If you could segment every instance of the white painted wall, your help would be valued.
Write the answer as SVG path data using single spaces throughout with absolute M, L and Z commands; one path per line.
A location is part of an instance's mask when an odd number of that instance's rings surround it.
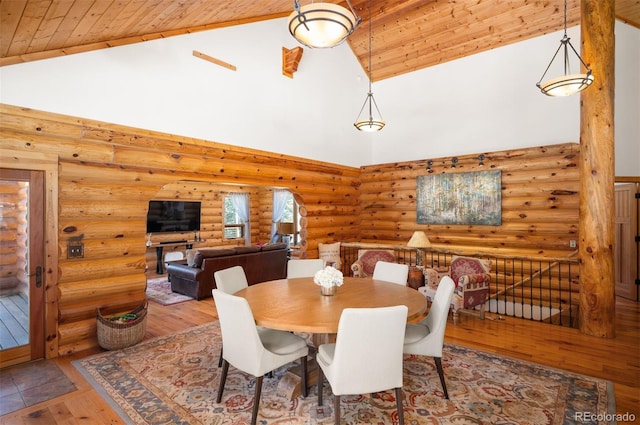
M 615 167 L 617 176 L 640 176 L 640 30 L 631 26 L 617 22 L 615 29 L 616 36 L 615 93 Z
M 328 50 L 305 49 L 298 71 L 292 80 L 282 75 L 282 47 L 292 48 L 298 45 L 288 32 L 284 19 L 274 20 L 198 33 L 0 68 L 0 102 L 10 104 L 241 146 L 344 164 L 358 165 L 370 161 L 368 146 L 357 143 L 362 137 L 353 126 L 366 84 L 355 85 L 354 81 L 365 75 L 347 44 Z M 193 56 L 194 49 L 236 66 L 236 72 Z
M 543 95 L 536 86 L 564 34 L 560 31 L 429 68 L 374 84 L 374 94 L 388 124 L 381 133 L 374 135 L 372 163 L 382 163 L 423 158 L 431 158 L 579 141 L 580 127 L 579 95 L 558 98 Z M 616 176 L 640 176 L 640 30 L 616 21 L 615 155 L 616 159 Z M 569 28 L 568 34 L 574 47 L 580 51 L 580 28 Z M 546 79 L 560 74 L 548 74 Z
M 378 103 L 385 107 L 383 113 L 390 123 L 374 144 L 373 162 L 405 161 L 414 158 L 430 158 L 579 141 L 579 95 L 567 97 L 551 97 L 543 95 L 536 86 L 558 45 L 563 33 L 554 33 L 460 59 L 375 84 L 375 94 L 380 96 Z M 578 43 L 579 28 L 573 28 L 571 36 L 574 43 Z M 398 140 L 402 140 L 404 149 L 397 149 Z
M 374 95 L 388 124 L 380 134 L 359 133 L 352 125 L 367 94 L 367 78 L 347 44 L 331 49 L 305 49 L 293 80 L 281 75 L 281 48 L 297 46 L 286 30 L 285 18 L 227 28 L 0 68 L 0 102 L 9 104 L 302 157 L 356 166 L 579 141 L 579 96 L 553 98 L 542 95 L 535 86 L 562 37 L 561 31 L 373 84 Z M 640 175 L 640 88 L 637 77 L 640 69 L 640 30 L 616 22 L 617 55 L 622 57 L 616 68 L 616 175 Z M 194 49 L 237 66 L 235 72 L 191 56 Z M 579 28 L 570 28 L 573 45 L 579 46 Z

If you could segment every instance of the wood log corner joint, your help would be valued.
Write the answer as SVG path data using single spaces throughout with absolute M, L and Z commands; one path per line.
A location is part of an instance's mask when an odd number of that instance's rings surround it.
M 299 46 L 292 49 L 282 48 L 282 74 L 290 78 L 293 78 L 293 73 L 296 72 L 303 53 L 303 48 Z

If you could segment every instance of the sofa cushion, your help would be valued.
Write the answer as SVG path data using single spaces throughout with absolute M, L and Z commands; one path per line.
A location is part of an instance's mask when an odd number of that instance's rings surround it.
M 326 264 L 331 262 L 335 263 L 335 267 L 339 269 L 341 268 L 340 247 L 340 242 L 337 242 L 328 244 L 324 243 L 318 243 L 319 258 L 324 260 Z
M 285 243 L 270 243 L 268 244 L 262 245 L 261 250 L 264 251 L 275 250 L 280 249 L 287 248 L 287 244 Z
M 202 267 L 202 261 L 206 258 L 211 258 L 231 255 L 235 254 L 235 250 L 233 248 L 229 249 L 225 248 L 212 248 L 210 249 L 198 249 L 194 257 L 193 267 L 198 268 Z
M 237 254 L 250 253 L 255 252 L 259 252 L 261 248 L 259 247 L 261 246 L 239 246 L 234 248 L 234 250 Z

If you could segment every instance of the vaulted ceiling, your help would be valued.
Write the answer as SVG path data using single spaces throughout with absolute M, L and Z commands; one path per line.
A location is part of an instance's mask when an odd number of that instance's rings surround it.
M 100 49 L 228 26 L 289 16 L 293 9 L 293 0 L 20 0 L 0 0 L 0 66 Z M 372 0 L 372 80 L 377 81 L 563 29 L 563 0 Z M 369 0 L 352 0 L 352 4 L 363 23 L 347 40 L 364 69 L 368 69 L 368 40 Z M 615 0 L 616 18 L 640 29 L 640 0 Z M 580 22 L 580 0 L 568 0 L 567 24 L 570 28 Z M 347 7 L 346 1 L 330 0 Z M 298 45 L 292 38 L 288 48 Z M 301 0 L 302 6 L 312 1 Z

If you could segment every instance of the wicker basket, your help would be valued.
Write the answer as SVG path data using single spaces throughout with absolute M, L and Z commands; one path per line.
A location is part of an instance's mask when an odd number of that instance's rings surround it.
M 130 312 L 138 317 L 134 320 L 126 323 L 120 323 L 112 321 L 102 315 L 99 308 L 97 312 L 97 335 L 99 346 L 107 350 L 115 350 L 125 348 L 134 345 L 143 339 L 146 331 L 147 311 L 146 303 Z

